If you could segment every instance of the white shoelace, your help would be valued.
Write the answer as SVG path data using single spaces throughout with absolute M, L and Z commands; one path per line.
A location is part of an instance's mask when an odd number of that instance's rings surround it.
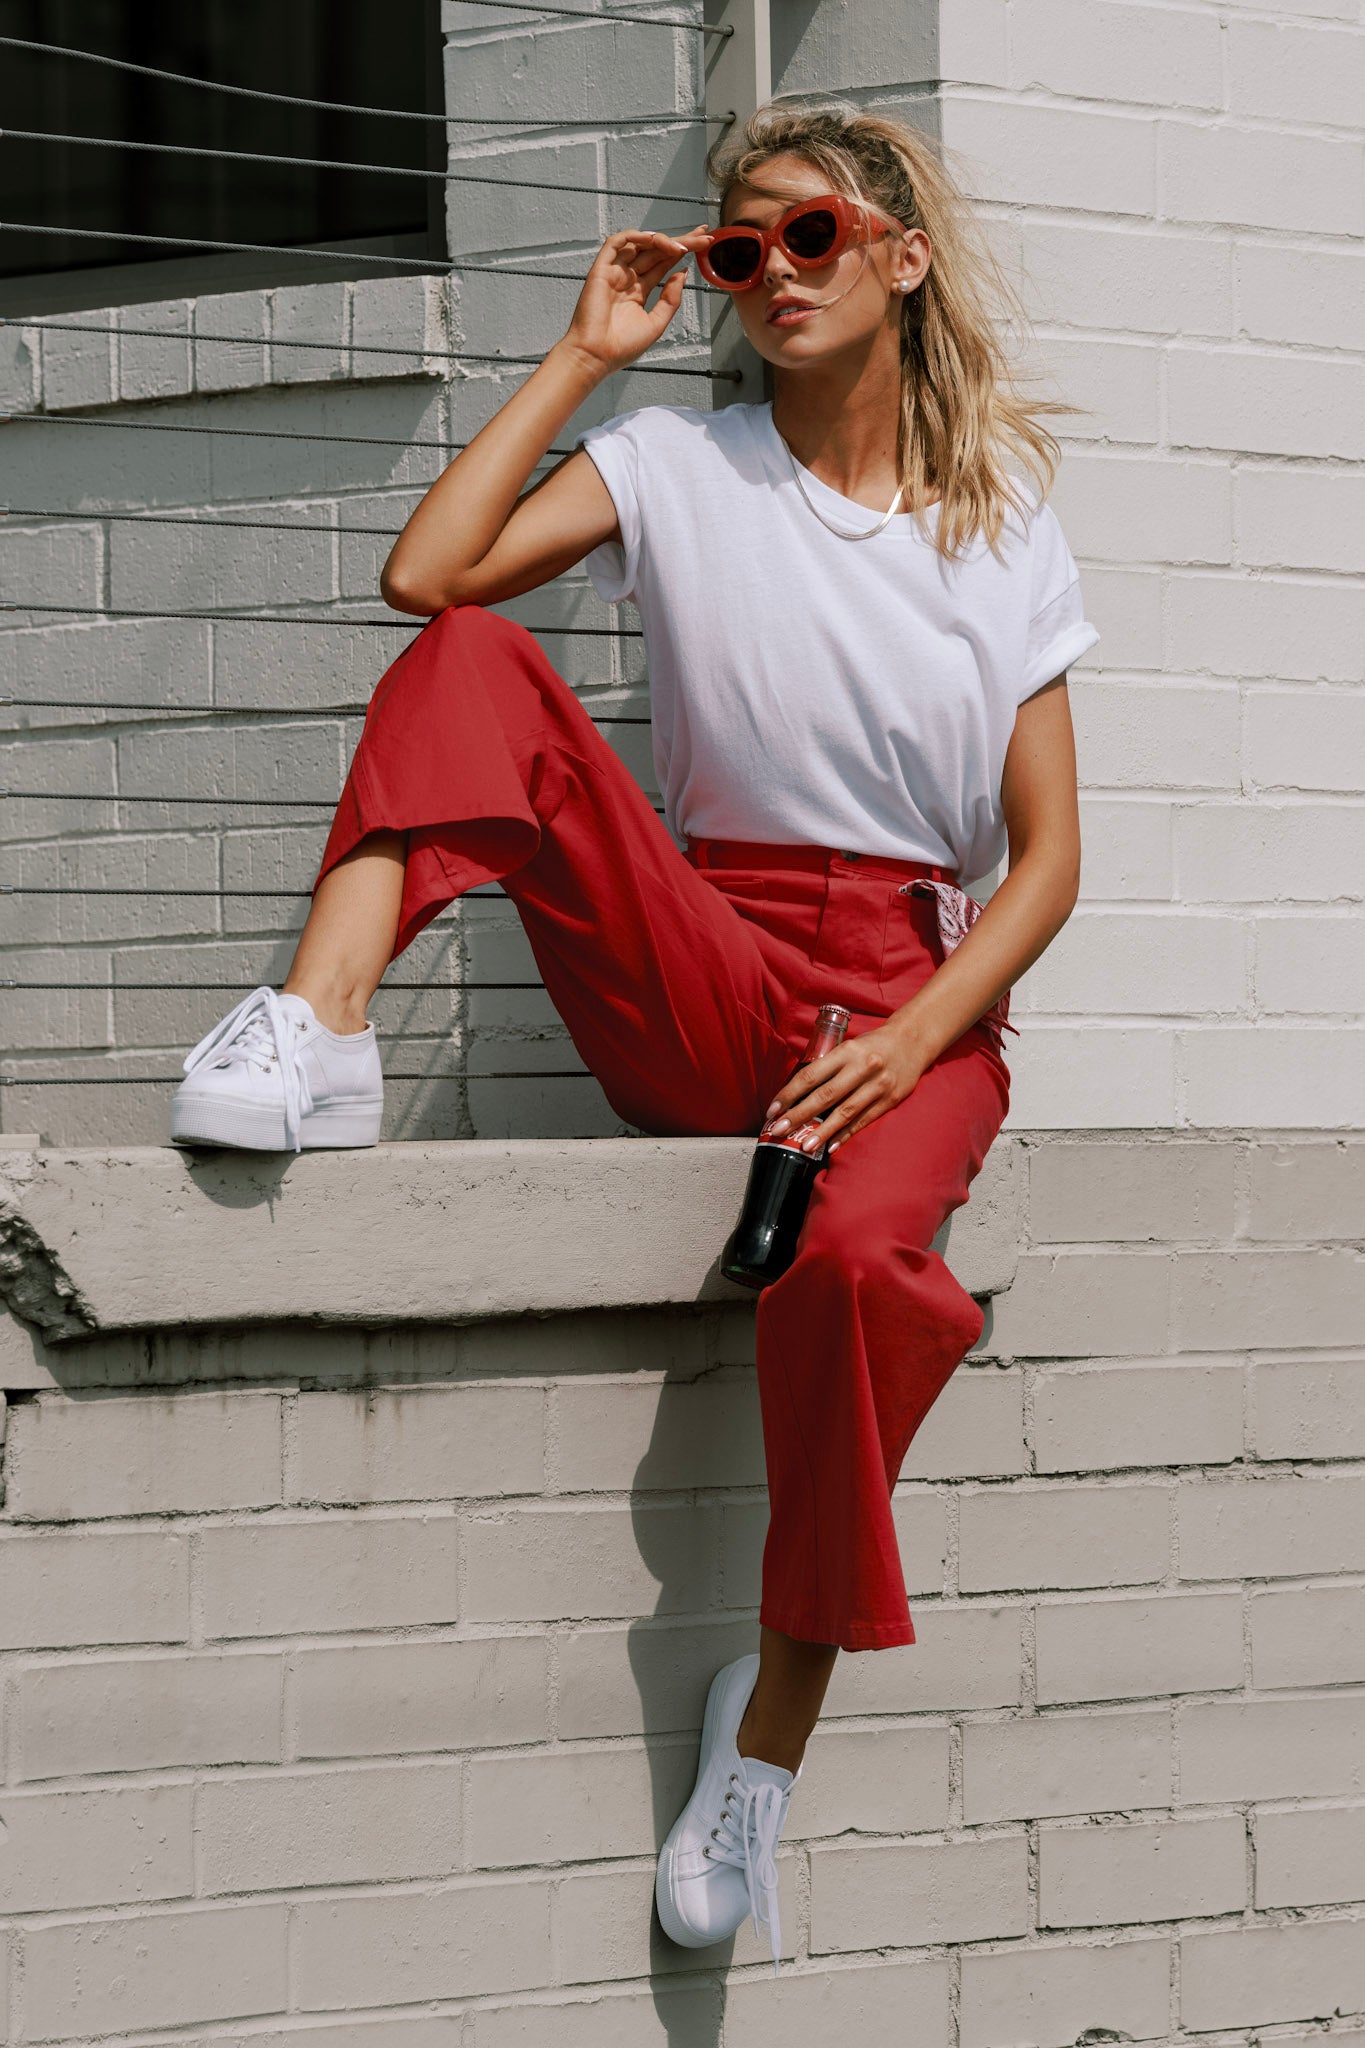
M 733 1773 L 710 1854 L 714 1859 L 733 1864 L 744 1871 L 756 1935 L 767 1925 L 775 1975 L 778 1971 L 781 1947 L 776 1851 L 782 1823 L 783 1790 L 770 1780 L 736 1790 L 737 1779 Z
M 266 1070 L 277 1063 L 282 1083 L 285 1138 L 287 1148 L 301 1151 L 301 1119 L 314 1106 L 309 1080 L 299 1058 L 296 1027 L 273 988 L 264 984 L 248 994 L 185 1057 L 182 1068 L 187 1077 L 202 1065 L 254 1061 Z

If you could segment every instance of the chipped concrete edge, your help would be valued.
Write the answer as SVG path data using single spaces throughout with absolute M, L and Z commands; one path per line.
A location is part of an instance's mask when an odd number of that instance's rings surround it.
M 15 1316 L 39 1329 L 46 1340 L 55 1341 L 94 1334 L 100 1328 L 93 1308 L 24 1214 L 25 1199 L 38 1169 L 37 1152 L 6 1149 L 0 1152 L 0 1297 Z

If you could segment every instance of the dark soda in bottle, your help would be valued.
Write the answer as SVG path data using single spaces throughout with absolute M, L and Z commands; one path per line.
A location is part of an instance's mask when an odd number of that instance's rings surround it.
M 816 1174 L 825 1166 L 829 1153 L 824 1146 L 810 1154 L 801 1149 L 800 1139 L 810 1131 L 809 1122 L 777 1139 L 769 1135 L 765 1124 L 755 1148 L 739 1219 L 721 1257 L 720 1270 L 728 1279 L 759 1290 L 780 1276 L 792 1262 Z M 843 1043 L 850 1020 L 850 1010 L 835 1003 L 820 1007 L 810 1040 L 793 1074 Z

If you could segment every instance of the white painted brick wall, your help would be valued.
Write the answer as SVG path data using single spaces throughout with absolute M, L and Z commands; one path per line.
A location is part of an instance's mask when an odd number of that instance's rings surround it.
M 749 1302 L 633 1318 L 602 1313 L 453 1331 L 192 1329 L 18 1351 L 9 1347 L 0 1542 L 0 1948 L 11 1956 L 7 2040 L 91 2048 L 111 2039 L 269 2043 L 319 2029 L 337 2043 L 759 2048 L 867 2027 L 939 2048 L 1213 2036 L 1221 2048 L 1364 2033 L 1365 1463 L 1358 1308 L 1365 1146 L 1338 1138 L 1035 1135 L 1025 1140 L 1027 1193 L 1019 1272 L 915 1440 L 894 1497 L 917 1644 L 840 1660 L 779 1855 L 785 1968 L 777 1982 L 750 1927 L 728 1948 L 688 1955 L 650 1931 L 654 1851 L 689 1785 L 705 1688 L 717 1664 L 753 1646 L 765 1519 Z M 1342 1320 L 1326 1266 L 1350 1268 L 1353 1315 Z
M 1365 25 L 1355 0 L 1308 5 L 1139 4 L 1138 0 L 1006 0 L 991 9 L 954 0 L 944 9 L 942 132 L 992 219 L 1001 253 L 1022 271 L 1049 381 L 1090 414 L 1064 423 L 1065 457 L 1056 500 L 1102 640 L 1071 677 L 1083 795 L 1084 877 L 1078 911 L 1016 993 L 1012 1115 L 1032 1125 L 1123 1121 L 1136 1097 L 1155 1122 L 1201 1126 L 1272 1120 L 1354 1126 L 1365 1109 L 1349 1052 L 1360 1031 L 1359 862 L 1350 860 L 1360 815 L 1361 545 L 1365 484 L 1363 429 Z M 1082 1015 L 1094 1017 L 1106 1052 L 1077 1073 Z M 1139 966 L 1159 931 L 1163 965 Z M 945 34 L 968 16 L 979 32 Z
M 1049 376 L 1077 404 L 1057 498 L 1103 641 L 1071 681 L 1083 790 L 1085 874 L 1077 913 L 1016 990 L 1012 1117 L 1015 1126 L 1356 1126 L 1365 1110 L 1353 1037 L 1359 1026 L 1360 582 L 1365 524 L 1362 29 L 1355 2 L 1272 8 L 1118 0 L 943 0 L 936 15 L 866 7 L 852 42 L 822 6 L 801 26 L 776 18 L 777 89 L 830 85 L 937 120 L 984 206 L 1005 259 L 1023 269 Z M 379 629 L 47 620 L 21 611 L 0 639 L 4 693 L 116 697 L 241 709 L 242 723 L 129 716 L 106 741 L 77 713 L 7 713 L 0 774 L 51 798 L 4 805 L 5 876 L 21 887 L 131 875 L 149 886 L 280 887 L 279 898 L 10 898 L 0 905 L 0 954 L 14 979 L 227 979 L 233 987 L 168 1002 L 133 996 L 12 995 L 7 1041 L 32 1075 L 165 1071 L 242 985 L 282 974 L 324 833 L 324 811 L 244 812 L 212 825 L 171 806 L 80 804 L 76 793 L 334 791 L 359 725 L 308 716 L 309 704 L 362 700 L 402 639 Z M 5 334 L 6 390 L 15 407 L 275 429 L 465 439 L 505 394 L 514 369 L 350 353 L 361 342 L 534 355 L 563 331 L 573 284 L 474 272 L 448 291 L 412 278 L 296 286 L 81 315 L 82 333 Z M 440 463 L 440 451 L 52 428 L 8 430 L 10 502 L 88 509 L 88 522 L 5 522 L 0 551 L 7 597 L 144 607 L 372 611 L 385 541 L 338 537 L 337 525 L 398 526 Z M 455 0 L 444 8 L 455 173 L 701 193 L 703 128 L 621 126 L 630 110 L 689 113 L 701 106 L 701 37 L 522 18 Z M 448 913 L 396 971 L 444 984 L 432 1001 L 381 993 L 375 1009 L 395 1070 L 447 1076 L 579 1065 L 551 1007 L 537 994 L 459 992 L 462 980 L 536 978 L 517 920 L 496 895 Z M 451 252 L 475 263 L 575 269 L 614 226 L 689 224 L 701 207 L 452 183 Z M 393 1134 L 593 1134 L 618 1129 L 594 1082 L 435 1079 L 390 1088 Z M 7 1125 L 89 1140 L 161 1136 L 164 1089 L 49 1087 L 3 1091 Z M 548 654 L 600 710 L 646 708 L 639 644 L 545 636 Z M 606 625 L 612 618 L 578 572 L 508 608 L 526 622 Z M 123 525 L 100 515 L 137 507 L 298 520 L 299 535 Z M 713 402 L 707 384 L 660 370 L 612 379 L 584 418 L 651 401 Z M 694 369 L 707 363 L 705 301 L 689 294 L 660 355 Z M 608 735 L 649 786 L 647 733 L 619 726 Z M 509 110 L 546 117 L 522 135 L 477 122 Z M 249 722 L 265 703 L 299 704 L 300 723 Z M 135 338 L 132 326 L 166 326 L 185 340 Z M 601 127 L 555 128 L 566 111 Z

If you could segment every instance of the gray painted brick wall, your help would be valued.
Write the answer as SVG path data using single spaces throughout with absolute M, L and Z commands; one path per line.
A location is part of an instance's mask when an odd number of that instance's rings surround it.
M 1222 2048 L 1360 2035 L 1365 2026 L 1362 1740 L 1365 1736 L 1365 1458 L 1358 1309 L 1365 1146 L 1338 1137 L 1023 1134 L 1018 1268 L 912 1446 L 894 1501 L 917 1644 L 840 1659 L 780 1851 L 785 1967 L 777 1982 L 750 1927 L 716 1952 L 680 1953 L 650 1930 L 654 1851 L 689 1786 L 706 1683 L 718 1663 L 753 1646 L 766 1515 L 750 1301 L 420 1328 L 195 1327 L 45 1345 L 18 1324 L 0 1342 L 4 1429 L 0 1539 L 0 1953 L 8 1952 L 10 2041 L 159 2041 L 411 2048 L 750 2048 L 850 2031 L 938 2048 L 1214 2037 Z

